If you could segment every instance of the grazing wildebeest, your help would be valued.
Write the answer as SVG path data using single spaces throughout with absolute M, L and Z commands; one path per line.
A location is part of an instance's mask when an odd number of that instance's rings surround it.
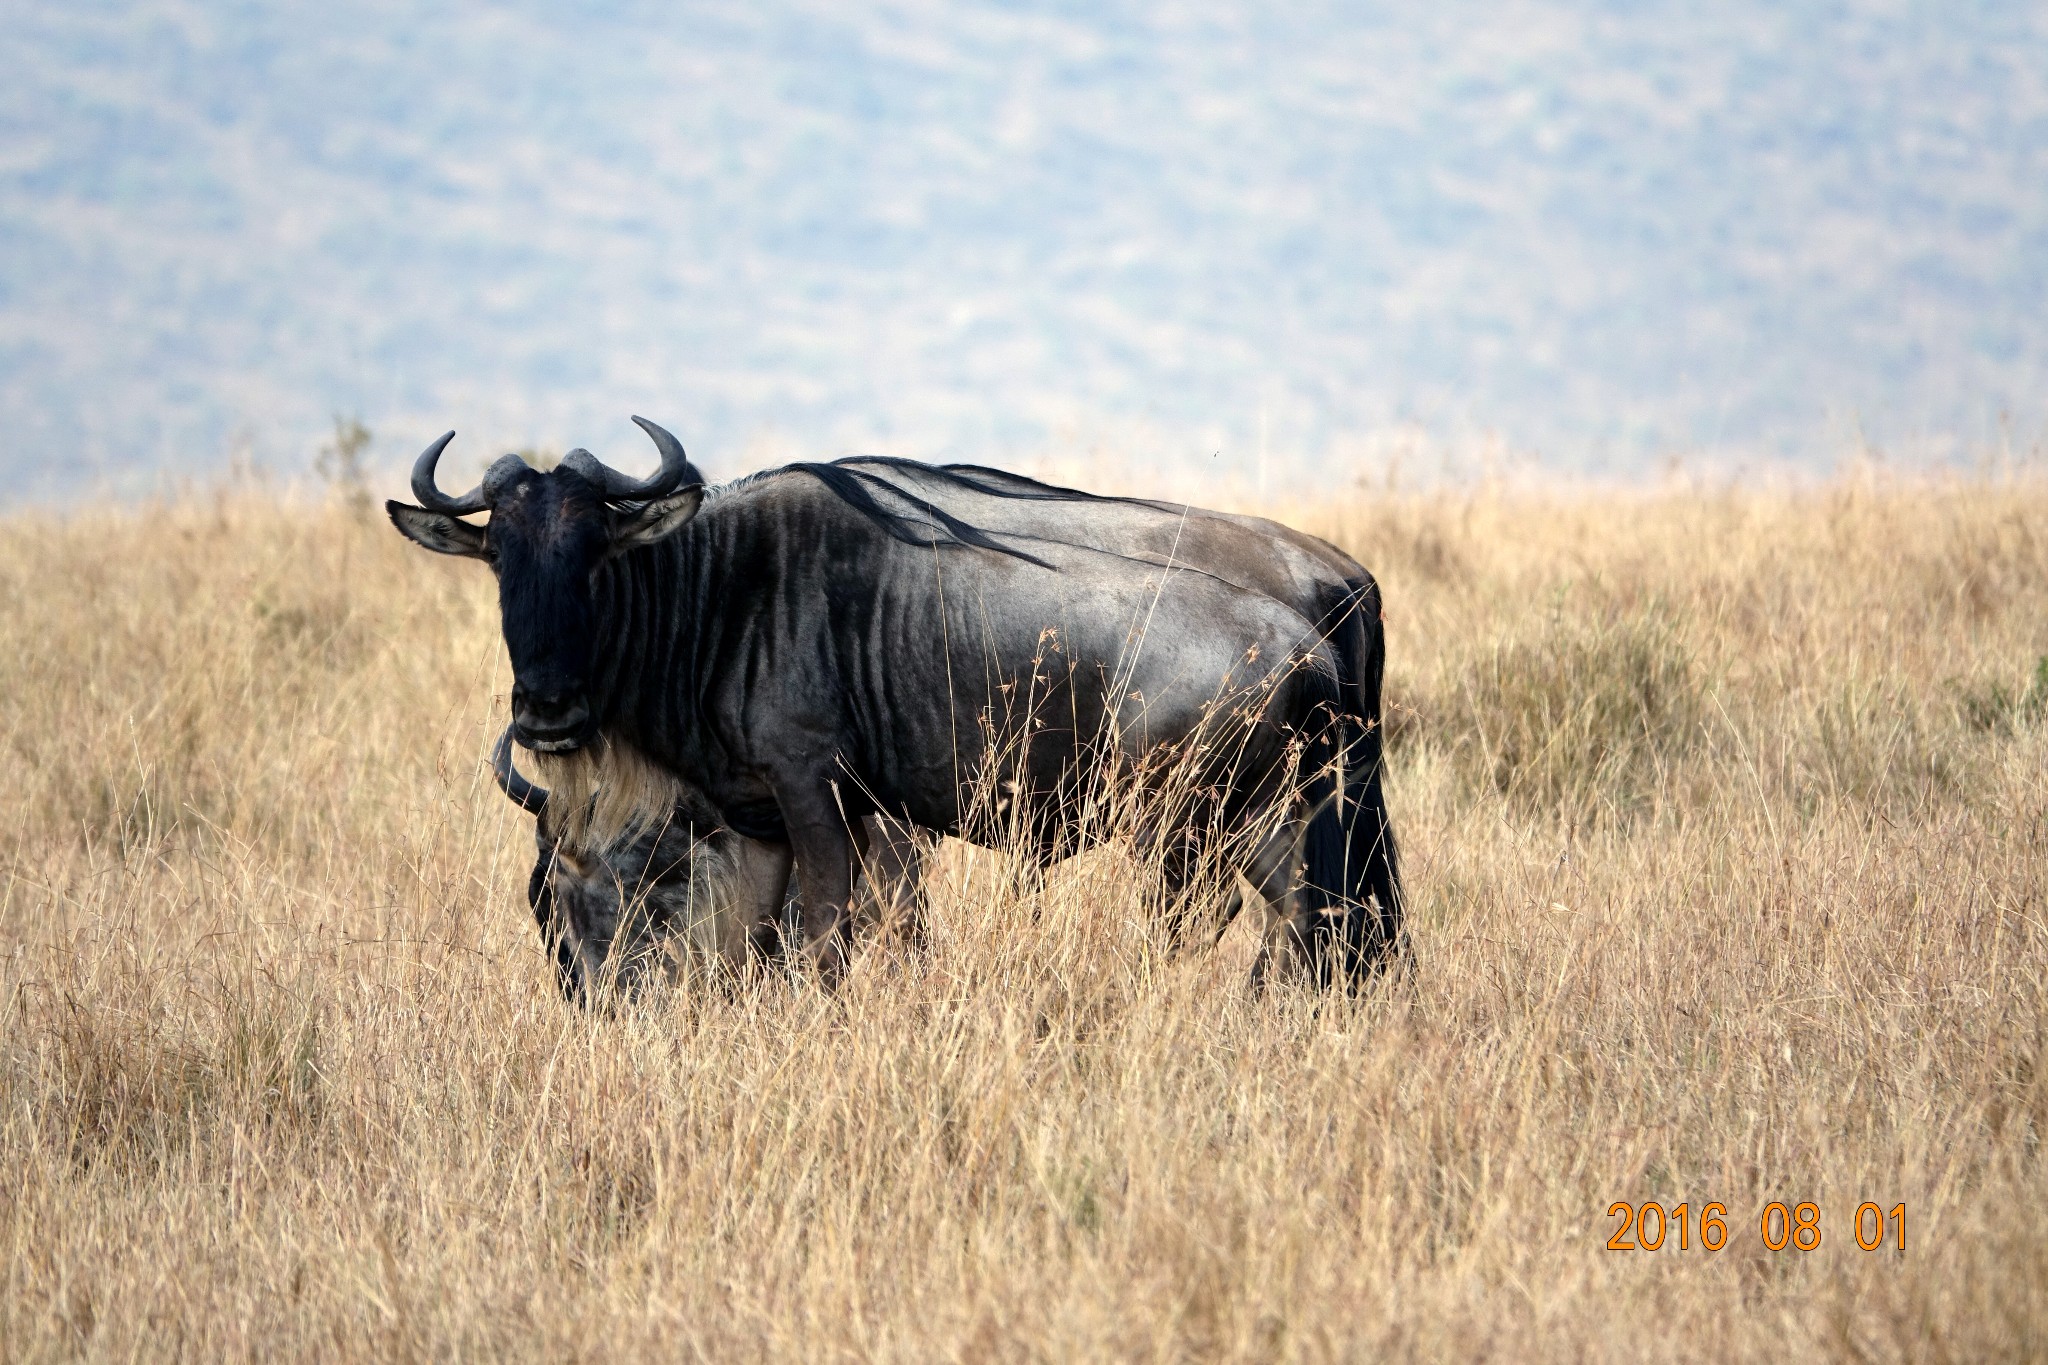
M 579 823 L 549 809 L 550 793 L 521 774 L 514 762 L 512 729 L 500 735 L 490 763 L 495 781 L 512 801 L 535 816 L 536 860 L 528 882 L 528 902 L 555 961 L 558 987 L 569 1000 L 587 1004 L 613 990 L 630 997 L 656 969 L 689 960 L 699 967 L 734 969 L 751 960 L 777 960 L 791 919 L 784 889 L 790 884 L 791 859 L 787 846 L 747 838 L 722 827 L 708 804 L 687 794 L 661 820 L 633 822 L 623 833 L 598 840 L 577 837 Z M 863 918 L 917 934 L 915 883 L 920 869 L 916 844 L 870 816 L 870 837 L 878 853 L 861 880 Z
M 507 796 L 536 817 L 536 861 L 528 882 L 528 900 L 545 941 L 554 953 L 559 988 L 567 998 L 587 1003 L 609 982 L 627 995 L 636 990 L 672 943 L 704 963 L 738 967 L 753 953 L 771 953 L 790 864 L 786 848 L 747 839 L 722 828 L 707 802 L 684 798 L 660 819 L 640 822 L 599 842 L 563 836 L 578 823 L 549 808 L 549 793 L 523 777 L 513 762 L 510 728 L 500 737 L 492 758 L 493 775 Z
M 514 732 L 539 753 L 602 752 L 614 771 L 658 772 L 710 803 L 726 829 L 791 846 L 800 867 L 807 947 L 828 975 L 839 969 L 862 817 L 875 811 L 974 839 L 992 832 L 968 824 L 970 790 L 989 778 L 1031 812 L 1030 834 L 1045 857 L 1069 850 L 1076 783 L 1098 755 L 1142 767 L 1165 752 L 1196 765 L 1204 807 L 1151 832 L 1173 849 L 1255 834 L 1239 864 L 1276 915 L 1269 940 L 1325 976 L 1346 974 L 1357 945 L 1387 937 L 1363 927 L 1375 874 L 1393 885 L 1382 813 L 1374 813 L 1380 873 L 1351 853 L 1344 813 L 1378 776 L 1352 761 L 1367 716 L 1349 695 L 1359 689 L 1314 621 L 1213 571 L 1170 569 L 1040 536 L 1021 550 L 871 471 L 803 464 L 742 481 L 706 507 L 675 438 L 642 420 L 664 457 L 660 474 L 632 481 L 577 450 L 547 475 L 502 458 L 470 494 L 451 499 L 434 487 L 433 470 L 452 433 L 424 451 L 413 476 L 421 507 L 388 504 L 398 528 L 429 549 L 487 559 L 499 578 L 502 625 L 514 668 Z M 1229 742 L 1217 742 L 1219 715 L 1237 727 Z M 458 519 L 488 509 L 484 528 Z

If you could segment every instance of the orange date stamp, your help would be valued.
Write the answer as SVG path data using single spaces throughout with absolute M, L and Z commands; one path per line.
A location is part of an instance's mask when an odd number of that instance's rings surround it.
M 1717 1202 L 1704 1204 L 1696 1213 L 1689 1202 L 1667 1208 L 1659 1202 L 1647 1201 L 1637 1204 L 1619 1200 L 1608 1207 L 1606 1216 L 1620 1221 L 1605 1244 L 1611 1251 L 1657 1251 L 1662 1249 L 1720 1251 L 1728 1242 L 1727 1206 Z M 1823 1244 L 1820 1207 L 1809 1201 L 1792 1205 L 1777 1200 L 1763 1206 L 1757 1230 L 1766 1250 L 1811 1252 Z M 1888 1210 L 1868 1200 L 1855 1209 L 1852 1233 L 1859 1249 L 1872 1252 L 1890 1246 L 1903 1253 L 1906 1248 L 1906 1206 L 1902 1201 Z

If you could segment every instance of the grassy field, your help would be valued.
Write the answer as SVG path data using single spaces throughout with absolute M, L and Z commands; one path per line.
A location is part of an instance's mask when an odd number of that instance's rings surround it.
M 1170 954 L 1139 914 L 1135 880 L 1112 854 L 1079 860 L 1027 895 L 999 855 L 942 858 L 928 945 L 870 951 L 836 997 L 781 978 L 594 1018 L 561 1005 L 523 900 L 532 824 L 498 795 L 481 766 L 508 687 L 487 573 L 410 550 L 382 523 L 233 492 L 155 508 L 0 521 L 0 732 L 7 742 L 0 988 L 0 1358 L 1210 1359 L 1687 1359 L 1761 1354 L 1983 1361 L 2048 1354 L 2048 481 L 1906 482 L 1862 474 L 1808 492 L 1371 494 L 1277 513 L 1357 553 L 1385 583 L 1392 655 L 1391 794 L 1412 900 L 1414 973 L 1357 1001 L 1243 989 L 1253 938 Z M 1608 1251 L 1610 1204 L 1725 1205 L 1723 1249 Z M 1769 1251 L 1758 1224 L 1770 1201 L 1818 1206 L 1819 1246 Z M 1905 1248 L 1858 1249 L 1855 1209 L 1905 1205 Z

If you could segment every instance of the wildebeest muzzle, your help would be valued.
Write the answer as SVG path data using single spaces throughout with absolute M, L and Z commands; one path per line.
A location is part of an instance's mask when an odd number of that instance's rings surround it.
M 563 752 L 577 749 L 589 742 L 596 730 L 595 718 L 584 694 L 580 691 L 542 692 L 515 683 L 511 694 L 514 736 L 523 747 L 540 752 Z

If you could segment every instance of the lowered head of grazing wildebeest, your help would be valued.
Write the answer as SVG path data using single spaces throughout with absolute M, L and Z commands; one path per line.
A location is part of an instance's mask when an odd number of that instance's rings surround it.
M 647 820 L 636 811 L 604 811 L 605 793 L 554 794 L 524 778 L 513 762 L 513 732 L 508 728 L 499 738 L 491 763 L 494 777 L 509 799 L 535 816 L 536 859 L 526 893 L 537 924 L 554 957 L 558 985 L 566 999 L 586 1004 L 611 995 L 635 996 L 656 974 L 672 975 L 686 964 L 714 971 L 738 969 L 749 959 L 779 951 L 779 919 L 791 867 L 787 847 L 743 838 L 721 827 L 707 804 L 673 788 L 666 818 Z
M 487 560 L 498 577 L 502 628 L 514 669 L 514 738 L 544 755 L 668 774 L 708 801 L 726 830 L 791 846 L 802 882 L 805 949 L 829 978 L 843 967 L 862 818 L 877 811 L 924 828 L 985 841 L 1020 836 L 1045 859 L 1094 836 L 1078 786 L 1094 771 L 1180 775 L 1183 800 L 1151 809 L 1142 837 L 1165 851 L 1168 883 L 1195 871 L 1205 850 L 1224 849 L 1273 908 L 1267 946 L 1324 979 L 1347 975 L 1348 924 L 1370 911 L 1369 871 L 1346 856 L 1347 754 L 1356 736 L 1343 665 L 1322 627 L 1287 605 L 1211 571 L 1161 566 L 1061 541 L 1056 511 L 1038 533 L 1005 542 L 880 474 L 833 465 L 797 465 L 743 480 L 706 505 L 674 437 L 643 420 L 664 461 L 651 480 L 628 479 L 578 450 L 547 474 L 501 459 L 471 493 L 452 499 L 435 488 L 432 471 L 449 437 L 428 448 L 413 471 L 420 506 L 388 505 L 398 529 L 429 549 Z M 1029 827 L 991 827 L 973 797 L 988 788 L 1008 792 Z M 488 509 L 485 527 L 459 519 Z
M 747 962 L 779 960 L 791 916 L 790 855 L 787 846 L 747 838 L 720 827 L 706 804 L 681 790 L 667 819 L 648 823 L 626 813 L 601 811 L 604 793 L 557 800 L 518 771 L 511 728 L 500 735 L 491 760 L 492 775 L 506 796 L 535 817 L 536 860 L 528 882 L 528 901 L 556 967 L 557 983 L 565 998 L 580 1004 L 639 993 L 653 978 L 693 966 L 723 976 Z M 862 918 L 893 926 L 913 939 L 921 932 L 920 854 L 914 839 L 869 817 L 870 854 L 862 885 Z

